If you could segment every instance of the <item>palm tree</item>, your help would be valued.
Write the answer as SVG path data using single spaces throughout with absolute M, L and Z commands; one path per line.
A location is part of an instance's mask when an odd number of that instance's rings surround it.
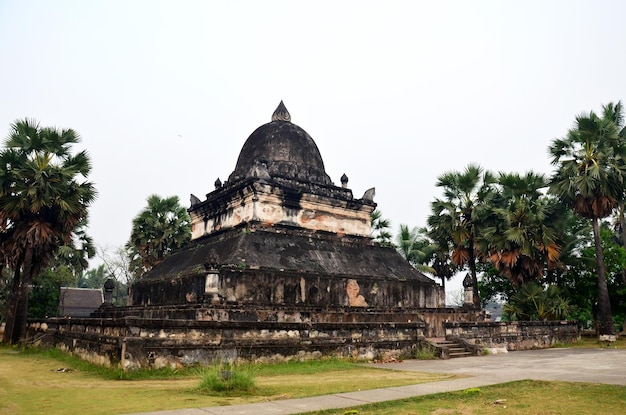
M 130 251 L 131 262 L 139 261 L 137 268 L 137 274 L 147 271 L 163 260 L 165 256 L 173 251 L 182 247 L 191 239 L 191 219 L 185 208 L 181 206 L 177 196 L 162 198 L 157 195 L 152 195 L 147 198 L 148 206 L 133 219 L 131 236 L 125 247 Z
M 426 229 L 417 227 L 411 228 L 406 225 L 401 224 L 398 235 L 396 236 L 397 250 L 413 267 L 423 272 L 434 273 L 434 269 L 427 265 L 433 257 L 436 247 L 426 236 Z
M 495 177 L 489 172 L 476 165 L 469 164 L 463 172 L 454 171 L 445 173 L 439 177 L 436 186 L 443 188 L 444 198 L 435 200 L 432 204 L 432 214 L 428 219 L 428 225 L 434 240 L 451 241 L 453 250 L 450 256 L 454 264 L 469 267 L 472 282 L 474 307 L 480 308 L 476 267 L 477 259 L 477 250 L 476 241 L 486 212 L 494 195 L 493 188 Z
M 618 136 L 622 143 L 626 143 L 626 126 L 624 122 L 623 107 L 621 101 L 616 104 L 610 103 L 603 107 L 603 117 L 612 120 L 616 125 L 619 131 Z M 624 248 L 626 248 L 626 198 L 623 198 L 619 200 L 618 199 L 616 227 L 617 232 L 621 238 L 621 243 Z M 626 269 L 622 271 L 622 283 L 626 286 Z M 624 323 L 624 327 L 626 327 L 626 320 Z
M 516 288 L 532 281 L 539 281 L 547 270 L 555 268 L 559 259 L 560 247 L 558 243 L 561 221 L 557 211 L 556 201 L 542 194 L 541 190 L 549 185 L 543 175 L 528 172 L 523 176 L 516 173 L 510 174 L 500 173 L 498 180 L 500 191 L 498 200 L 488 225 L 483 227 L 478 243 L 479 249 L 498 271 L 508 278 Z
M 613 323 L 600 235 L 599 220 L 610 215 L 620 201 L 624 199 L 626 171 L 626 147 L 619 137 L 619 129 L 614 117 L 609 116 L 606 105 L 602 118 L 592 111 L 577 116 L 575 126 L 568 131 L 566 137 L 554 140 L 549 149 L 553 163 L 557 168 L 551 180 L 550 191 L 557 196 L 564 205 L 571 207 L 576 214 L 591 219 L 596 253 L 598 280 L 598 321 L 599 335 L 614 335 L 615 329 Z
M 377 242 L 382 246 L 387 247 L 393 247 L 392 239 L 392 235 L 389 231 L 391 224 L 389 220 L 382 217 L 382 213 L 377 209 L 372 212 L 370 216 L 371 228 L 371 233 L 373 238 Z
M 33 276 L 47 265 L 61 245 L 70 243 L 74 230 L 87 215 L 87 210 L 97 194 L 89 181 L 78 181 L 86 178 L 92 168 L 86 151 L 71 155 L 71 145 L 80 142 L 78 134 L 70 129 L 61 130 L 39 126 L 34 120 L 17 120 L 11 127 L 11 132 L 0 155 L 0 253 L 4 263 L 14 270 L 13 290 L 7 317 L 7 329 L 4 336 L 4 342 L 14 343 L 24 336 L 27 322 L 28 294 Z

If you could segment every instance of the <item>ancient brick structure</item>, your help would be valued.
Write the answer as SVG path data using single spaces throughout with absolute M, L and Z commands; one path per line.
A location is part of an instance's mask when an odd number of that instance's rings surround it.
M 443 335 L 442 320 L 473 320 L 474 315 L 443 310 L 444 296 L 440 286 L 412 267 L 394 249 L 382 247 L 371 239 L 370 214 L 375 208 L 373 188 L 355 199 L 344 174 L 340 186 L 335 186 L 325 171 L 321 155 L 314 141 L 303 129 L 293 123 L 282 101 L 269 122 L 253 132 L 244 144 L 233 172 L 223 184 L 219 179 L 204 201 L 191 195 L 192 242 L 185 248 L 171 255 L 137 281 L 131 288 L 132 305 L 124 308 L 103 307 L 91 318 L 78 321 L 48 320 L 45 324 L 48 340 L 95 360 L 121 363 L 126 367 L 204 362 L 227 357 L 251 359 L 316 353 L 373 357 L 386 353 L 409 352 L 422 335 Z

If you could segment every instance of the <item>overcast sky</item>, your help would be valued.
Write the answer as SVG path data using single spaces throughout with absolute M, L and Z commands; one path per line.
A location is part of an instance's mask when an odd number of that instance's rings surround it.
M 223 182 L 234 169 L 243 142 L 259 126 L 267 122 L 282 99 L 294 122 L 306 130 L 318 144 L 328 173 L 338 186 L 344 172 L 356 198 L 376 186 L 376 203 L 395 231 L 399 225 L 424 226 L 433 199 L 441 194 L 435 186 L 437 175 L 475 163 L 496 172 L 552 172 L 546 149 L 553 138 L 563 136 L 581 111 L 600 110 L 602 104 L 626 98 L 626 2 L 620 1 L 354 1 L 27 1 L 0 0 L 0 133 L 6 137 L 13 120 L 30 116 L 44 125 L 76 129 L 93 160 L 93 180 L 100 195 L 90 211 L 90 233 L 100 247 L 122 246 L 129 237 L 133 217 L 145 206 L 148 195 L 177 196 L 188 207 L 190 192 L 204 199 L 218 176 Z

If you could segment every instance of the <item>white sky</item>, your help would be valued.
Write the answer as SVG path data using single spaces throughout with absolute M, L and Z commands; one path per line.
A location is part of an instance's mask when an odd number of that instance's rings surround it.
M 552 172 L 546 149 L 552 139 L 565 134 L 579 112 L 600 109 L 602 104 L 626 98 L 626 24 L 626 2 L 614 1 L 348 1 L 30 1 L 0 0 L 0 136 L 5 137 L 13 120 L 30 116 L 44 125 L 73 128 L 79 133 L 94 162 L 92 177 L 100 195 L 90 212 L 90 234 L 99 246 L 123 246 L 130 234 L 132 218 L 145 206 L 148 195 L 177 196 L 188 207 L 190 192 L 204 199 L 218 176 L 224 181 L 233 170 L 242 145 L 255 128 L 267 122 L 282 98 L 294 121 L 316 140 L 328 173 L 337 185 L 345 172 L 356 198 L 375 185 L 377 205 L 396 230 L 399 225 L 424 226 L 433 198 L 441 194 L 435 186 L 436 177 L 448 170 L 461 170 L 471 161 L 493 171 Z

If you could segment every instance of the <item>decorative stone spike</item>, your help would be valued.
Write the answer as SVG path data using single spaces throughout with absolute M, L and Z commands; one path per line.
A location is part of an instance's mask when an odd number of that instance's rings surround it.
M 369 201 L 373 201 L 373 200 L 375 196 L 375 188 L 373 187 L 365 191 L 362 200 Z
M 273 121 L 282 121 L 291 122 L 291 117 L 282 100 L 274 112 L 271 119 Z
M 340 177 L 341 183 L 343 188 L 346 188 L 348 183 L 348 178 L 346 174 L 345 173 Z
M 190 194 L 190 202 L 191 206 L 193 206 L 200 203 L 201 202 L 200 199 L 193 194 Z
M 222 183 L 220 179 L 218 177 L 214 184 L 216 189 L 220 188 L 222 187 Z

